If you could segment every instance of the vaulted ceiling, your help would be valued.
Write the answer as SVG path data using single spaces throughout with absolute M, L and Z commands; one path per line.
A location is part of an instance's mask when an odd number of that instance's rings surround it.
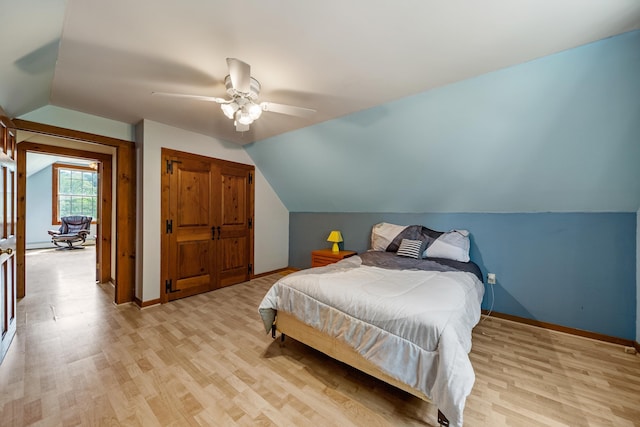
M 353 212 L 459 212 L 634 211 L 640 208 L 640 143 L 640 3 L 636 0 L 472 0 L 338 1 L 246 1 L 186 0 L 179 2 L 101 0 L 0 0 L 0 104 L 10 116 L 23 116 L 44 106 L 56 106 L 132 125 L 146 119 L 243 145 L 290 211 Z M 312 117 L 296 117 L 266 112 L 246 132 L 238 133 L 216 103 L 151 95 L 153 91 L 225 97 L 226 57 L 244 59 L 263 87 L 258 99 L 316 109 Z
M 326 122 L 244 146 L 291 212 L 634 212 L 640 207 L 640 31 L 635 31 L 452 84 Z
M 210 1 L 188 0 L 177 2 L 103 0 L 0 0 L 2 22 L 0 29 L 0 105 L 15 117 L 49 104 L 133 124 L 144 118 L 242 144 L 253 142 L 383 104 L 438 87 L 640 28 L 640 3 L 635 0 L 504 0 L 468 1 L 407 0 L 399 2 L 361 0 L 304 2 L 295 0 Z M 155 91 L 212 96 L 225 96 L 226 57 L 238 57 L 251 65 L 251 74 L 263 84 L 259 99 L 317 109 L 315 116 L 306 119 L 267 112 L 244 133 L 237 132 L 215 103 L 151 95 Z

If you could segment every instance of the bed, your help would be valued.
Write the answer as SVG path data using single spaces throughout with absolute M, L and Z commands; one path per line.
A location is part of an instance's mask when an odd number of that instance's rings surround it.
M 377 232 L 390 230 L 377 225 L 373 228 L 371 250 L 330 265 L 300 271 L 281 278 L 270 288 L 258 308 L 266 331 L 278 331 L 347 364 L 425 400 L 433 402 L 439 409 L 438 420 L 442 425 L 461 426 L 465 400 L 471 391 L 475 377 L 468 355 L 471 348 L 471 331 L 480 319 L 480 305 L 484 292 L 481 272 L 477 265 L 461 256 L 456 259 L 427 256 L 429 247 L 441 245 L 437 240 L 447 235 L 421 226 L 397 226 L 381 241 Z M 412 256 L 403 255 L 405 240 L 413 242 Z

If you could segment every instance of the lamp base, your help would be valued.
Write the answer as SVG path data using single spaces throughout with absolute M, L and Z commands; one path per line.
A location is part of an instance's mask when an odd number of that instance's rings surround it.
M 335 243 L 333 243 L 332 250 L 333 253 L 338 253 L 340 249 L 339 250 L 339 246 L 337 242 Z

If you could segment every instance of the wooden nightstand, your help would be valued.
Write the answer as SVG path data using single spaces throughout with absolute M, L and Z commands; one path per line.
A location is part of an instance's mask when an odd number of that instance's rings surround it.
M 334 263 L 343 259 L 355 255 L 358 252 L 346 250 L 342 250 L 336 253 L 329 249 L 321 249 L 312 251 L 312 267 L 319 267 Z

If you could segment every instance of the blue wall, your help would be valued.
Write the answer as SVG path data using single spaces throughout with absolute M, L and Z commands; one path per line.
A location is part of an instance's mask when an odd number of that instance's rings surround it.
M 246 149 L 290 212 L 636 212 L 640 206 L 640 31 L 635 31 L 442 87 L 340 118 L 251 144 Z
M 371 226 L 383 220 L 404 224 L 422 224 L 434 229 L 467 228 L 472 232 L 474 246 L 471 254 L 484 271 L 498 274 L 495 311 L 628 339 L 636 338 L 636 217 L 640 203 L 640 31 L 634 31 L 442 87 L 340 118 L 251 144 L 245 147 L 290 212 L 290 266 L 309 267 L 311 249 L 329 246 L 325 240 L 330 229 L 342 229 L 348 249 L 366 250 Z
M 636 292 L 636 213 L 598 213 L 458 214 L 330 213 L 290 213 L 290 266 L 303 268 L 310 267 L 310 252 L 315 249 L 330 247 L 326 239 L 331 229 L 342 230 L 345 248 L 362 252 L 368 248 L 371 226 L 382 221 L 405 225 L 420 224 L 436 230 L 467 229 L 471 232 L 471 257 L 481 268 L 485 277 L 487 272 L 497 273 L 497 284 L 495 288 L 495 311 L 631 340 L 635 340 Z M 482 308 L 489 308 L 490 298 L 487 291 Z

